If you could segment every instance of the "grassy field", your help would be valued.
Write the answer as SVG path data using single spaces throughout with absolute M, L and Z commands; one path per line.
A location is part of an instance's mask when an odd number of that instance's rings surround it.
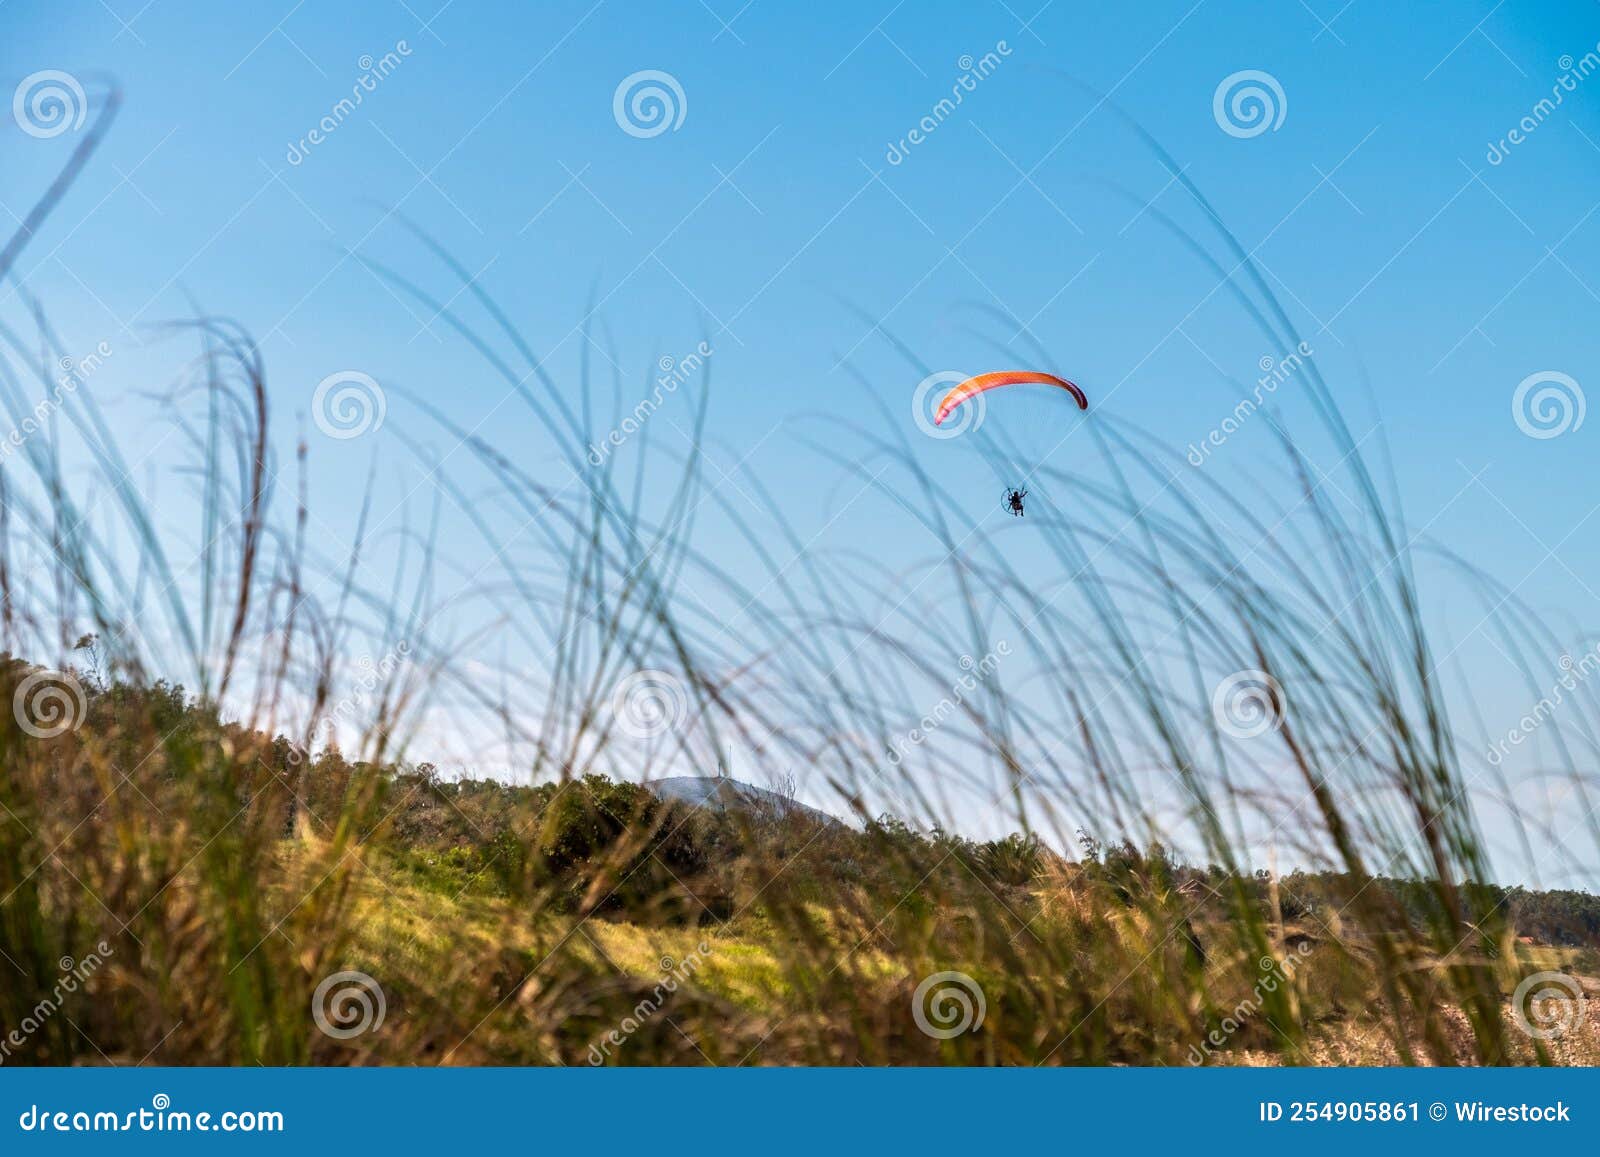
M 780 805 L 709 809 L 659 801 L 648 790 L 594 776 L 532 789 L 348 762 L 334 752 L 304 763 L 291 743 L 226 724 L 174 692 L 115 687 L 86 691 L 82 725 L 47 740 L 9 730 L 0 880 L 6 962 L 24 978 L 4 988 L 4 1022 L 29 1028 L 6 1050 L 8 1063 L 407 1064 L 1194 1064 L 1593 1063 L 1596 1027 L 1557 1005 L 1548 1041 L 1520 1028 L 1545 1024 L 1537 992 L 1519 1008 L 1510 999 L 1523 977 L 1555 971 L 1593 987 L 1600 902 L 1577 894 L 1480 891 L 1475 899 L 1502 919 L 1500 936 L 1447 957 L 1428 948 L 1429 886 L 1337 874 L 1245 875 L 1178 864 L 1162 849 L 1104 845 L 1084 833 L 1072 859 L 1020 835 L 987 843 L 915 830 L 886 817 L 856 827 Z M 1489 991 L 1493 1026 L 1476 1023 L 1458 992 L 1463 976 Z M 1347 917 L 1369 899 L 1394 919 L 1380 934 Z M 7 671 L 12 694 L 36 671 L 15 663 Z M 1408 961 L 1402 982 L 1385 970 L 1395 956 Z M 93 968 L 64 995 L 61 981 Z M 1271 947 L 1253 950 L 1258 927 Z

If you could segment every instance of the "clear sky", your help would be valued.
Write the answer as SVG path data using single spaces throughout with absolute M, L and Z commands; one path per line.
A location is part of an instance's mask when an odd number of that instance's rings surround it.
M 1331 381 L 1347 383 L 1357 432 L 1382 419 L 1411 519 L 1549 611 L 1591 627 L 1600 539 L 1589 476 L 1600 418 L 1555 438 L 1526 437 L 1511 414 L 1517 383 L 1548 370 L 1591 386 L 1600 342 L 1600 76 L 1575 80 L 1557 108 L 1533 112 L 1600 40 L 1600 7 L 1576 0 L 1095 4 L 1006 0 L 792 5 L 766 0 L 657 4 L 598 0 L 493 6 L 435 0 L 225 5 L 179 0 L 0 3 L 0 70 L 8 84 L 44 69 L 117 78 L 127 99 L 115 133 L 19 267 L 72 345 L 107 341 L 120 352 L 106 383 L 134 389 L 139 369 L 175 364 L 144 326 L 192 313 L 191 300 L 243 321 L 262 341 L 283 433 L 327 374 L 351 368 L 436 398 L 467 426 L 486 421 L 502 448 L 540 453 L 529 419 L 437 319 L 344 255 L 351 248 L 403 269 L 446 298 L 457 288 L 403 231 L 396 210 L 424 225 L 498 297 L 551 366 L 570 371 L 585 351 L 578 326 L 592 291 L 632 383 L 662 354 L 681 356 L 709 334 L 719 391 L 712 415 L 713 457 L 727 467 L 751 452 L 783 492 L 801 536 L 825 525 L 834 545 L 912 544 L 916 531 L 853 517 L 829 525 L 828 491 L 793 435 L 798 415 L 859 408 L 859 387 L 839 366 L 846 355 L 902 409 L 916 380 L 844 298 L 940 367 L 983 369 L 996 355 L 969 332 L 968 303 L 997 305 L 1020 318 L 1100 404 L 1181 446 L 1205 437 L 1237 394 L 1218 373 L 1249 381 L 1269 349 L 1139 202 L 1181 213 L 1188 199 L 1128 129 L 1053 69 L 1107 92 L 1169 149 L 1267 271 Z M 33 140 L 7 126 L 0 140 L 0 220 L 24 212 L 65 157 L 73 137 Z M 1281 92 L 1281 123 L 1259 134 L 1219 124 L 1213 99 L 1223 79 L 1246 69 L 1268 73 Z M 680 125 L 626 132 L 613 109 L 619 83 L 643 69 L 669 73 L 681 91 Z M 370 459 L 331 443 L 314 451 L 329 521 Z M 947 113 L 934 108 L 988 52 L 998 63 Z M 349 113 L 333 112 L 387 52 L 396 62 Z M 1259 430 L 1218 450 L 1242 460 L 1267 450 Z M 1529 115 L 1538 122 L 1492 162 L 1488 153 Z M 307 148 L 309 132 L 331 114 L 337 126 Z M 937 126 L 914 144 L 907 135 L 928 115 Z M 416 418 L 391 398 L 391 422 Z

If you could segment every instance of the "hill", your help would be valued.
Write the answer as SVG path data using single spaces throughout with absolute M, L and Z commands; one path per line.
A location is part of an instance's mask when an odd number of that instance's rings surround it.
M 836 817 L 775 791 L 758 787 L 732 778 L 713 776 L 679 776 L 650 781 L 643 785 L 662 800 L 686 803 L 698 807 L 726 810 L 731 807 L 770 811 L 778 815 L 800 814 L 819 821 L 841 823 Z

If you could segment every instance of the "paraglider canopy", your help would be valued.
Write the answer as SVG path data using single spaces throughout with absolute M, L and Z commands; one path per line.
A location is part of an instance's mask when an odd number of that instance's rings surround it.
M 1046 373 L 1031 371 L 999 371 L 976 375 L 962 381 L 952 388 L 940 403 L 934 421 L 935 425 L 940 425 L 951 412 L 969 398 L 986 391 L 1005 386 L 1030 384 L 1052 386 L 1068 391 L 1081 410 L 1087 411 L 1087 399 L 1083 391 L 1071 381 Z

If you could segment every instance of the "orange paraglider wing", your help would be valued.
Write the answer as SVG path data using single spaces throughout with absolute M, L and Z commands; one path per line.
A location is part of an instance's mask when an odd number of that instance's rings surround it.
M 1017 384 L 1038 384 L 1054 386 L 1065 390 L 1072 395 L 1080 410 L 1087 410 L 1087 400 L 1083 391 L 1073 382 L 1047 373 L 1028 371 L 1001 371 L 975 375 L 964 380 L 953 387 L 940 403 L 935 418 L 935 425 L 939 425 L 958 406 L 971 397 L 992 389 Z

